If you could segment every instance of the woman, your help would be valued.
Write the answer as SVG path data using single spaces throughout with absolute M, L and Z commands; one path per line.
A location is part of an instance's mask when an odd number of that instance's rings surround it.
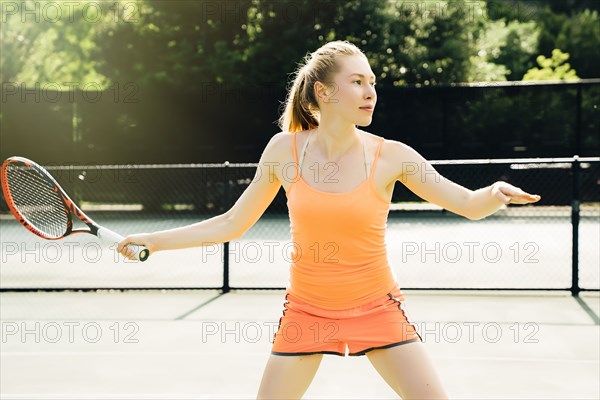
M 389 385 L 403 398 L 441 399 L 447 396 L 423 344 L 404 307 L 404 296 L 387 261 L 384 237 L 388 212 L 395 182 L 399 180 L 417 195 L 450 211 L 474 220 L 486 217 L 506 204 L 527 204 L 541 199 L 502 181 L 474 192 L 441 177 L 425 159 L 407 145 L 380 137 L 357 128 L 371 123 L 376 102 L 375 77 L 364 54 L 349 42 L 334 41 L 326 44 L 307 57 L 295 76 L 280 123 L 281 131 L 270 140 L 261 157 L 256 177 L 230 210 L 223 214 L 190 226 L 159 232 L 129 236 L 118 245 L 120 253 L 129 242 L 143 245 L 153 252 L 234 240 L 242 236 L 262 215 L 282 186 L 287 194 L 294 248 L 284 309 L 258 394 L 259 398 L 301 398 L 311 382 L 324 354 L 365 355 Z

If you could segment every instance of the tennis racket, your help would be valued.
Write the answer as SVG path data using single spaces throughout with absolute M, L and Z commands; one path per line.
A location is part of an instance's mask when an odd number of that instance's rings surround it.
M 83 233 L 93 234 L 107 243 L 117 243 L 123 240 L 122 236 L 96 223 L 81 210 L 68 196 L 57 182 L 46 170 L 36 163 L 23 157 L 10 157 L 3 162 L 0 170 L 1 186 L 7 204 L 11 212 L 20 223 L 31 232 L 42 238 L 50 240 L 56 240 L 64 238 L 72 234 Z M 127 247 L 137 260 L 144 261 L 148 258 L 149 252 L 145 247 L 131 245 Z M 73 229 L 73 214 L 87 226 L 87 228 Z

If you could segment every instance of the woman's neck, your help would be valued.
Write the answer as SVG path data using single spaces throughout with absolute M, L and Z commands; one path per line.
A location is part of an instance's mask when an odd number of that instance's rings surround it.
M 340 126 L 339 124 L 327 124 L 320 123 L 319 127 L 316 130 L 313 144 L 324 157 L 331 161 L 335 161 L 340 159 L 345 154 L 359 141 L 359 130 L 353 125 Z

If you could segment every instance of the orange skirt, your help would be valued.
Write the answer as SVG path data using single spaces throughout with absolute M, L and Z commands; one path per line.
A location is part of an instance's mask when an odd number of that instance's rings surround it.
M 401 290 L 397 289 L 381 298 L 358 307 L 344 310 L 327 310 L 316 307 L 300 300 L 288 293 L 284 305 L 284 310 L 273 343 L 272 354 L 284 356 L 319 354 L 327 354 L 356 356 L 363 355 L 372 350 L 392 347 L 422 340 L 410 318 L 404 304 L 405 297 Z

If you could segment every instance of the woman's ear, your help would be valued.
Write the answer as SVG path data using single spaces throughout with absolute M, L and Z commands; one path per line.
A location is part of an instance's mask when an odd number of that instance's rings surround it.
M 326 101 L 327 95 L 327 88 L 322 82 L 316 81 L 314 85 L 314 88 L 315 96 L 318 100 L 322 101 Z
M 327 102 L 331 102 L 331 96 L 336 93 L 335 87 L 333 83 L 329 84 L 325 84 L 321 82 L 317 81 L 314 85 L 314 89 L 316 98 L 320 101 Z

